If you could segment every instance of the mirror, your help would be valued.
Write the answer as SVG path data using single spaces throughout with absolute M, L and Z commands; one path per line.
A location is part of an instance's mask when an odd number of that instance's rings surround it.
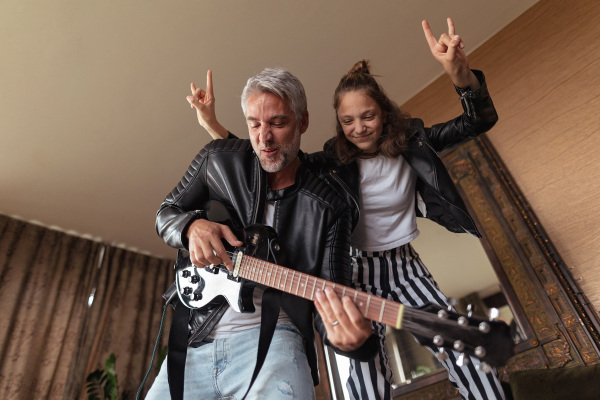
M 486 136 L 482 136 L 444 154 L 443 160 L 484 237 L 481 241 L 471 240 L 477 246 L 454 253 L 446 249 L 440 252 L 444 257 L 461 256 L 465 253 L 476 256 L 482 252 L 486 261 L 478 260 L 477 276 L 487 276 L 484 284 L 478 287 L 472 282 L 463 282 L 474 290 L 455 294 L 451 288 L 458 281 L 466 281 L 472 277 L 455 270 L 446 278 L 442 263 L 439 269 L 434 255 L 419 245 L 419 237 L 413 244 L 444 293 L 459 298 L 458 310 L 464 312 L 467 304 L 480 304 L 479 308 L 494 307 L 501 309 L 501 318 L 514 327 L 515 353 L 506 366 L 498 369 L 500 380 L 507 382 L 511 372 L 526 369 L 567 367 L 600 362 L 599 320 L 581 298 L 581 292 L 565 264 L 554 249 L 550 240 Z M 454 398 L 455 392 L 447 379 L 447 373 L 437 365 L 428 351 L 416 350 L 411 337 L 403 332 L 388 329 L 388 353 L 394 356 L 396 383 L 394 398 L 404 400 L 426 398 L 447 399 Z M 347 369 L 341 357 L 337 365 L 343 386 Z M 419 228 L 425 238 L 429 222 L 419 218 Z M 453 240 L 455 235 L 444 232 L 444 242 Z

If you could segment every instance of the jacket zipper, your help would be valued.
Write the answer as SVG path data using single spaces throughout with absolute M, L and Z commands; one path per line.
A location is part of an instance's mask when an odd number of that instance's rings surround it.
M 258 200 L 257 200 L 255 208 L 254 213 L 253 223 L 257 223 L 258 219 L 258 211 L 260 207 L 261 194 L 260 191 L 262 191 L 262 183 L 260 169 L 256 169 L 257 173 L 258 188 L 259 192 Z
M 470 117 L 472 117 L 471 113 L 471 109 L 469 100 L 466 98 L 469 97 L 466 92 L 465 92 L 461 94 L 460 99 L 464 107 L 466 114 Z

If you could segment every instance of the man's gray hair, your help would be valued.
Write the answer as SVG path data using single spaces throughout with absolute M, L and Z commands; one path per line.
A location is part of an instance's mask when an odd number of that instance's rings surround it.
M 247 105 L 248 99 L 253 95 L 259 93 L 271 93 L 287 101 L 298 122 L 302 121 L 302 117 L 307 110 L 307 101 L 303 85 L 298 78 L 285 69 L 279 68 L 266 68 L 261 72 L 254 76 L 248 79 L 241 96 L 241 103 L 244 114 L 246 117 Z

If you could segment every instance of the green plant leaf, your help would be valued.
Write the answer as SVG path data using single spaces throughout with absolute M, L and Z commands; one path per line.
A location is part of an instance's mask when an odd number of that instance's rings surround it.
M 100 369 L 94 371 L 86 377 L 86 384 L 88 400 L 118 400 L 118 386 L 116 372 L 116 357 L 112 352 L 106 360 L 104 370 Z

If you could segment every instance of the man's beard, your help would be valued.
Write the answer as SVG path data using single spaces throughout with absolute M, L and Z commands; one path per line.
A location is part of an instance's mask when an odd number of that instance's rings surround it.
M 300 141 L 301 135 L 299 129 L 297 129 L 292 141 L 285 145 L 265 143 L 260 143 L 255 151 L 259 156 L 259 160 L 262 168 L 267 172 L 272 173 L 279 172 L 292 162 L 297 156 L 300 146 Z M 266 148 L 274 148 L 278 149 L 277 160 L 270 160 L 270 157 L 265 156 L 260 150 L 265 149 Z

